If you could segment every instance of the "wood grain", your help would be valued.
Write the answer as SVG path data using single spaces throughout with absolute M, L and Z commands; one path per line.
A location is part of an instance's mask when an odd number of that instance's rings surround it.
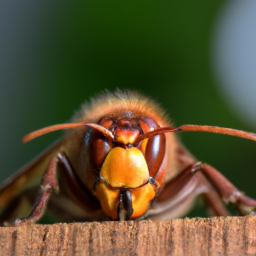
M 19 227 L 4 227 L 0 228 L 0 255 L 77 255 L 170 255 L 174 256 L 191 255 L 201 256 L 212 255 L 210 256 L 233 255 L 237 256 L 244 255 L 256 255 L 256 216 L 247 216 L 245 217 L 226 217 L 182 219 L 178 219 L 162 221 L 140 221 L 79 223 L 46 225 L 26 225 Z

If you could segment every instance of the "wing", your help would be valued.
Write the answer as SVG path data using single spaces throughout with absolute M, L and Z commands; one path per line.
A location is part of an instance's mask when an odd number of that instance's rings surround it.
M 60 139 L 54 143 L 34 159 L 19 170 L 12 176 L 3 182 L 0 187 L 0 208 L 6 206 L 10 201 L 13 198 L 26 188 L 34 184 L 40 179 L 46 168 L 51 158 L 59 152 L 61 145 L 61 139 Z M 41 182 L 39 181 L 38 184 Z

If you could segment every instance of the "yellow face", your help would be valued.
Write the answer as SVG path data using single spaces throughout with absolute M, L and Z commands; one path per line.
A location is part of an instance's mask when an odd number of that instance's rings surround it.
M 100 173 L 100 179 L 95 188 L 94 194 L 100 201 L 104 213 L 114 219 L 118 219 L 118 209 L 120 202 L 120 194 L 123 189 L 128 190 L 131 195 L 132 208 L 133 212 L 129 219 L 134 219 L 139 217 L 146 213 L 150 205 L 150 201 L 152 201 L 156 195 L 155 186 L 149 182 L 149 172 L 147 164 L 141 151 L 136 148 L 129 148 L 127 149 L 119 147 L 114 147 L 108 154 L 102 166 Z

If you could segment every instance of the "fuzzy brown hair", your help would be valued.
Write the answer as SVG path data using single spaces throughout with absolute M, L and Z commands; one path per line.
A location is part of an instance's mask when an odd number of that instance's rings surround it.
M 106 91 L 99 94 L 95 97 L 91 98 L 90 102 L 85 102 L 80 109 L 74 116 L 72 119 L 72 122 L 87 122 L 96 123 L 102 118 L 107 116 L 117 118 L 122 117 L 126 113 L 131 113 L 131 116 L 135 118 L 145 117 L 149 117 L 156 121 L 160 126 L 166 126 L 171 124 L 164 110 L 156 103 L 151 99 L 141 94 L 137 91 L 131 90 L 124 90 L 116 89 L 113 93 L 106 90 Z

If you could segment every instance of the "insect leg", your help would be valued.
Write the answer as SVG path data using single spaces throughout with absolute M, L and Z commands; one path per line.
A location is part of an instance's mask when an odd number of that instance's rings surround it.
M 256 205 L 256 200 L 246 196 L 233 185 L 232 183 L 213 167 L 207 164 L 201 164 L 199 168 L 200 170 L 203 174 L 216 190 L 225 203 L 231 203 L 236 209 L 239 213 L 241 215 L 251 214 L 252 209 L 253 211 Z
M 73 168 L 67 156 L 63 152 L 58 154 L 59 164 L 61 168 L 61 175 L 65 184 L 65 188 L 72 199 L 75 202 L 87 212 L 93 214 L 95 217 L 95 213 L 99 211 L 101 208 L 101 206 L 98 200 L 93 196 L 91 194 L 87 188 L 84 185 Z
M 37 221 L 42 217 L 44 213 L 49 199 L 51 194 L 52 190 L 57 193 L 59 192 L 58 181 L 57 183 L 56 173 L 57 165 L 58 161 L 59 161 L 57 157 L 53 157 L 46 171 L 41 183 L 41 187 L 42 191 L 35 203 L 29 216 L 25 218 L 20 219 L 16 219 L 15 223 L 14 224 L 15 226 L 19 226 L 24 223 L 28 221 L 36 222 Z
M 27 189 L 23 191 L 17 196 L 10 201 L 5 208 L 3 208 L 0 214 L 0 225 L 9 226 L 11 225 L 14 219 L 18 216 L 22 216 L 26 215 L 35 201 L 37 193 L 38 193 L 38 187 L 33 187 Z
M 165 200 L 172 195 L 178 192 L 195 174 L 199 171 L 213 187 L 211 190 L 212 192 L 214 188 L 221 198 L 225 203 L 231 203 L 241 215 L 245 215 L 250 213 L 256 206 L 256 200 L 246 196 L 240 191 L 226 178 L 218 171 L 210 165 L 200 162 L 198 162 L 187 168 L 178 175 L 167 184 L 166 187 L 160 195 L 159 199 Z M 212 204 L 216 198 L 214 194 L 208 191 L 200 191 L 200 185 L 198 185 L 199 194 L 205 193 L 207 201 Z M 221 209 L 216 209 L 218 212 Z
M 204 201 L 204 202 L 210 211 L 209 214 L 215 216 L 229 216 L 231 215 L 223 203 L 219 195 L 216 191 L 212 186 L 201 173 L 198 173 L 199 179 L 200 179 L 200 183 L 198 187 L 198 190 L 199 194 L 202 190 L 202 194 Z
M 42 191 L 35 203 L 30 214 L 27 218 L 19 219 L 15 220 L 15 226 L 18 226 L 25 222 L 29 221 L 36 222 L 42 217 L 44 213 L 52 191 L 58 194 L 59 188 L 57 178 L 56 176 L 58 167 L 62 168 L 61 169 L 60 175 L 63 179 L 61 180 L 65 183 L 65 187 L 71 197 L 71 199 L 90 214 L 95 216 L 98 214 L 99 216 L 99 210 L 101 209 L 100 204 L 94 197 L 92 197 L 81 181 L 76 173 L 73 169 L 67 157 L 64 153 L 58 153 L 58 156 L 53 157 L 46 171 L 41 183 L 41 187 Z
M 256 205 L 256 200 L 250 198 L 246 196 L 241 192 L 218 171 L 210 165 L 199 162 L 189 165 L 189 166 L 167 183 L 163 191 L 161 192 L 154 205 L 156 209 L 149 210 L 149 215 L 161 214 L 167 211 L 175 211 L 180 210 L 178 215 L 182 215 L 187 211 L 189 207 L 184 207 L 187 205 L 191 205 L 194 198 L 199 194 L 203 194 L 207 203 L 216 215 L 227 216 L 228 212 L 221 201 L 220 198 L 226 203 L 231 203 L 242 216 L 250 213 L 254 214 L 254 210 Z
M 195 198 L 205 190 L 205 185 L 204 187 L 200 186 L 200 191 L 198 190 L 200 178 L 199 180 L 199 173 L 194 172 L 193 170 L 196 165 L 195 164 L 191 164 L 187 167 L 165 185 L 165 187 L 149 210 L 147 216 L 153 219 L 158 219 L 174 218 L 179 217 L 185 214 L 192 206 Z

